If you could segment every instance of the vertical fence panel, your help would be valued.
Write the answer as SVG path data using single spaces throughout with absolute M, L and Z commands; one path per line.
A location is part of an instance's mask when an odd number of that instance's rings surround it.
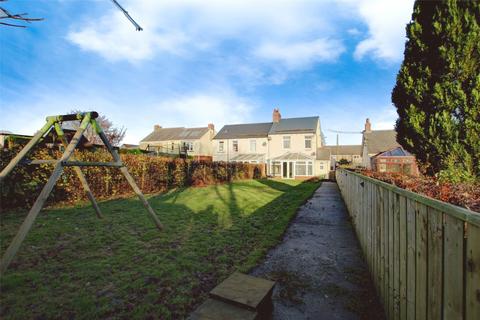
M 394 290 L 395 286 L 394 279 L 395 274 L 394 263 L 394 217 L 394 196 L 393 192 L 389 190 L 389 205 L 388 209 L 389 221 L 389 302 L 388 306 L 390 319 L 394 318 L 395 307 Z
M 463 222 L 453 217 L 446 215 L 444 217 L 444 228 L 445 232 L 444 239 L 444 264 L 445 284 L 443 310 L 445 319 L 462 319 L 463 315 L 463 243 L 464 237 L 463 226 Z
M 399 256 L 399 264 L 400 262 L 399 270 L 400 282 L 399 286 L 400 290 L 400 319 L 404 320 L 407 319 L 406 312 L 406 283 L 407 275 L 406 271 L 407 267 L 407 230 L 406 226 L 407 222 L 406 203 L 406 198 L 400 195 L 399 202 Z
M 379 284 L 380 288 L 380 294 L 383 306 L 385 303 L 385 258 L 385 227 L 384 204 L 384 189 L 378 186 L 378 193 L 379 197 L 378 201 L 378 205 L 380 217 L 380 237 L 379 241 L 380 251 L 380 280 Z
M 442 213 L 437 210 L 428 207 L 428 291 L 428 319 L 441 319 L 442 315 L 442 297 L 443 275 L 443 221 Z
M 465 295 L 466 299 L 466 311 L 465 318 L 468 320 L 476 320 L 480 319 L 480 252 L 479 248 L 480 244 L 480 228 L 468 223 L 467 228 L 468 236 L 466 244 L 466 264 L 467 268 L 466 273 L 466 291 Z
M 414 320 L 415 318 L 415 300 L 416 286 L 416 214 L 415 201 L 408 198 L 407 203 L 407 272 L 408 276 L 407 283 L 407 319 Z
M 400 221 L 399 214 L 400 216 L 399 199 L 400 195 L 393 193 L 393 208 L 394 219 L 393 223 L 394 229 L 393 228 L 394 238 L 393 242 L 394 246 L 393 248 L 394 264 L 393 270 L 394 278 L 393 294 L 394 300 L 394 319 L 399 319 L 400 313 L 400 285 L 400 272 L 399 268 L 400 262 L 399 260 L 400 256 L 399 247 L 400 249 L 400 244 L 399 235 L 400 231 L 399 226 Z
M 385 301 L 384 308 L 388 316 L 389 314 L 389 299 L 390 293 L 389 295 L 390 289 L 390 260 L 391 252 L 389 246 L 390 231 L 389 224 L 390 226 L 389 211 L 389 190 L 384 189 L 384 212 L 385 224 L 384 222 L 385 232 L 384 242 L 385 250 L 385 294 Z
M 480 319 L 480 215 L 471 211 L 422 196 L 356 173 L 339 169 L 337 173 L 337 180 L 348 209 L 371 273 L 385 310 L 388 319 Z
M 427 299 L 427 213 L 426 206 L 417 202 L 416 206 L 416 279 L 416 319 L 426 319 Z

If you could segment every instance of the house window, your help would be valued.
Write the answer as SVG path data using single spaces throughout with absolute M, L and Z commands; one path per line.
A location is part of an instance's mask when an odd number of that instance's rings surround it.
M 233 149 L 234 152 L 238 152 L 238 141 L 236 140 L 234 140 L 232 145 Z
M 218 152 L 224 152 L 224 141 L 219 141 L 218 150 Z
M 307 172 L 306 166 L 306 162 L 298 162 L 298 160 L 295 164 L 295 174 L 299 176 L 305 176 Z
M 298 176 L 309 176 L 313 175 L 313 169 L 312 162 L 310 161 L 304 162 L 306 161 L 298 161 L 296 162 L 295 163 L 295 175 Z
M 283 136 L 283 148 L 286 149 L 290 149 L 291 141 L 291 137 L 289 136 Z
M 272 175 L 275 176 L 280 176 L 281 174 L 281 162 L 275 161 L 272 164 Z
M 174 148 L 174 142 L 172 142 L 171 145 L 171 149 L 173 152 Z
M 312 136 L 305 136 L 305 148 L 307 149 L 311 149 L 312 147 Z
M 256 140 L 250 140 L 250 152 L 254 152 L 252 153 L 256 152 Z
M 184 150 L 189 151 L 193 151 L 193 142 L 184 142 L 183 144 Z

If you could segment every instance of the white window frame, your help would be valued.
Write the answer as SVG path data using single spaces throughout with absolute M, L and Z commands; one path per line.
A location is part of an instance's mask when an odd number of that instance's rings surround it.
M 219 153 L 223 153 L 225 149 L 224 150 L 225 142 L 226 141 L 219 141 L 218 144 L 218 151 Z
M 291 149 L 291 136 L 283 136 L 282 140 L 283 149 Z M 286 148 L 286 143 L 288 140 L 288 145 Z
M 193 153 L 194 149 L 194 143 L 191 141 L 190 141 L 186 143 L 187 149 L 187 151 L 192 151 Z
M 239 141 L 237 140 L 233 140 L 232 143 L 232 151 L 234 152 L 238 152 L 239 148 Z
M 312 149 L 313 137 L 312 135 L 308 135 L 310 136 L 305 136 L 304 139 L 304 145 L 305 149 Z M 307 141 L 311 142 L 310 143 L 310 147 L 307 147 Z
M 250 152 L 255 153 L 256 153 L 256 140 L 250 140 Z

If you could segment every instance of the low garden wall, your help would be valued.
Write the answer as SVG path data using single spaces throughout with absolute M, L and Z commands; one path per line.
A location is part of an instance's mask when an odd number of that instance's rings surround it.
M 388 319 L 480 319 L 480 214 L 475 212 L 420 195 L 363 175 L 340 168 L 336 173 L 337 182 L 350 215 L 378 293 L 382 301 Z
M 144 155 L 123 154 L 121 157 L 128 169 L 135 179 L 143 193 L 154 193 L 163 192 L 172 188 L 190 186 L 199 186 L 229 182 L 234 180 L 260 178 L 265 176 L 265 169 L 264 165 L 187 160 L 155 157 Z M 53 165 L 19 165 L 9 174 L 0 187 L 0 210 L 29 206 L 33 203 L 48 179 L 53 169 Z M 118 168 L 96 167 L 83 167 L 82 169 L 95 196 L 100 199 L 106 199 L 133 194 L 132 190 Z M 49 203 L 72 203 L 85 198 L 82 187 L 72 168 L 65 168 L 63 175 L 58 181 L 49 199 Z M 84 151 L 75 153 L 76 160 L 103 162 L 112 161 L 111 155 L 104 151 Z M 49 150 L 41 150 L 32 157 L 38 159 L 60 159 L 60 153 Z M 0 170 L 4 168 L 15 154 L 15 151 L 0 151 Z

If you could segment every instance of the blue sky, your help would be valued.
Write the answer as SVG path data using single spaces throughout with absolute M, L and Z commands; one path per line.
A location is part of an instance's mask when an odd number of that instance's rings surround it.
M 205 126 L 212 121 L 218 130 L 223 124 L 270 121 L 273 107 L 279 107 L 283 117 L 319 116 L 328 144 L 334 144 L 336 137 L 330 130 L 362 131 L 365 118 L 370 117 L 374 129 L 393 128 L 396 112 L 390 101 L 390 95 L 403 55 L 406 25 L 411 17 L 413 1 L 349 0 L 328 1 L 276 0 L 211 1 L 205 0 L 174 1 L 170 0 L 123 0 L 119 1 L 145 30 L 139 33 L 109 0 L 11 0 L 1 5 L 15 13 L 28 12 L 31 17 L 44 17 L 44 21 L 31 24 L 27 29 L 0 27 L 0 129 L 17 133 L 32 134 L 42 125 L 47 115 L 67 113 L 72 109 L 95 110 L 106 115 L 115 125 L 127 127 L 126 143 L 136 143 L 150 132 L 156 123 L 164 126 Z M 360 135 L 340 135 L 341 144 L 360 143 Z

